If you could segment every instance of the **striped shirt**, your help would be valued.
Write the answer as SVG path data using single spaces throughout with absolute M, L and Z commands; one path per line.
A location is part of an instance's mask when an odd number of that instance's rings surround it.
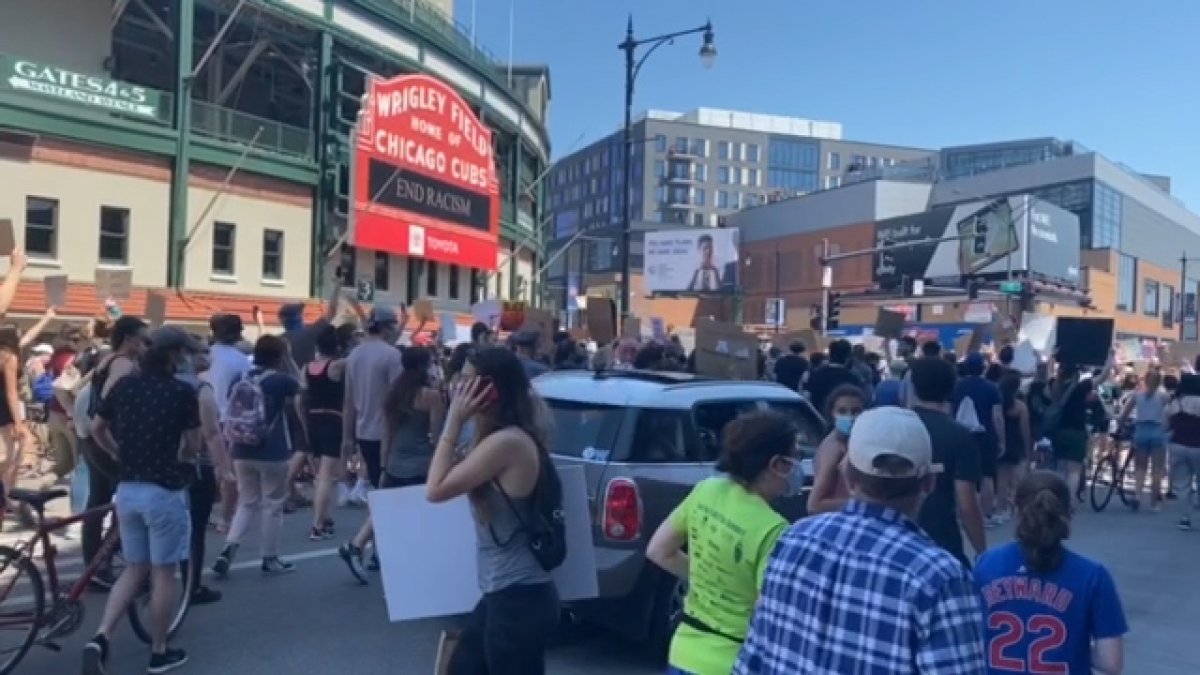
M 766 571 L 763 589 L 733 675 L 844 675 L 894 675 L 913 673 L 948 675 L 975 675 L 986 671 L 982 604 L 968 571 L 948 553 L 936 545 L 911 519 L 888 507 L 851 500 L 842 511 L 799 520 L 781 537 Z

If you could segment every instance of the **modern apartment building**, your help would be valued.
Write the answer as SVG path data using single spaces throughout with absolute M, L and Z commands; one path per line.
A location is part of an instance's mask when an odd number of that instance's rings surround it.
M 1061 314 L 1088 314 L 1115 317 L 1118 339 L 1197 340 L 1196 299 L 1200 266 L 1200 240 L 1200 217 L 1169 194 L 1169 178 L 1142 174 L 1071 141 L 1042 138 L 943 149 L 935 156 L 856 172 L 844 187 L 740 212 L 728 222 L 741 230 L 741 258 L 752 261 L 742 272 L 745 318 L 752 323 L 762 321 L 766 297 L 783 297 L 800 315 L 797 325 L 804 325 L 809 307 L 820 300 L 820 249 L 827 239 L 834 254 L 866 249 L 878 244 L 873 235 L 880 221 L 984 202 L 996 197 L 1033 197 L 1032 204 L 1047 203 L 1074 214 L 1078 223 L 1080 287 L 1088 292 L 1093 310 L 1068 301 L 1042 304 L 1043 309 Z M 919 324 L 949 330 L 948 324 L 962 324 L 973 303 L 927 298 L 895 298 L 893 302 L 907 306 Z M 835 269 L 837 290 L 866 291 L 875 288 L 874 257 L 850 258 Z M 874 308 L 843 312 L 842 328 L 852 331 L 872 324 Z M 1030 264 L 1030 277 L 1054 272 Z
M 734 111 L 701 108 L 685 113 L 649 111 L 633 124 L 632 226 L 635 231 L 632 268 L 641 268 L 640 231 L 682 227 L 716 227 L 726 215 L 773 200 L 840 186 L 848 175 L 861 170 L 933 157 L 937 151 L 844 140 L 840 123 Z M 617 131 L 557 161 L 548 176 L 551 216 L 545 234 L 549 258 L 562 251 L 549 267 L 548 285 L 581 293 L 585 286 L 610 285 L 620 266 L 619 243 L 624 204 L 622 132 Z

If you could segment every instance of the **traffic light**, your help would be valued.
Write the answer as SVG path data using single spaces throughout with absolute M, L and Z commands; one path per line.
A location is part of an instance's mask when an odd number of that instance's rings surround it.
M 825 331 L 833 330 L 839 328 L 840 324 L 841 294 L 834 292 L 829 292 L 828 315 L 825 325 Z

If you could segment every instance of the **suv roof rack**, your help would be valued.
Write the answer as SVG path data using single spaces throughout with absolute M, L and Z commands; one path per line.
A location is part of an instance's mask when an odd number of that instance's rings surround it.
M 691 373 L 667 371 L 639 370 L 600 370 L 594 372 L 594 379 L 607 379 L 614 378 L 635 380 L 666 385 L 672 385 L 713 381 L 713 378 L 695 375 Z

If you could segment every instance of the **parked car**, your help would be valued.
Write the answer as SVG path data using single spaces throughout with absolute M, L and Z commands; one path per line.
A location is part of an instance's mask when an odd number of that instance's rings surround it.
M 532 384 L 551 409 L 555 422 L 551 451 L 557 464 L 583 466 L 593 519 L 600 597 L 571 606 L 576 617 L 648 645 L 655 655 L 664 657 L 683 609 L 686 585 L 645 558 L 644 551 L 652 534 L 698 482 L 714 474 L 725 425 L 743 412 L 766 409 L 781 411 L 795 419 L 807 474 L 812 478 L 811 461 L 826 425 L 806 399 L 786 387 L 768 382 L 716 380 L 685 374 L 642 371 L 557 371 L 537 377 Z M 793 521 L 805 515 L 806 493 L 773 504 L 784 516 Z

